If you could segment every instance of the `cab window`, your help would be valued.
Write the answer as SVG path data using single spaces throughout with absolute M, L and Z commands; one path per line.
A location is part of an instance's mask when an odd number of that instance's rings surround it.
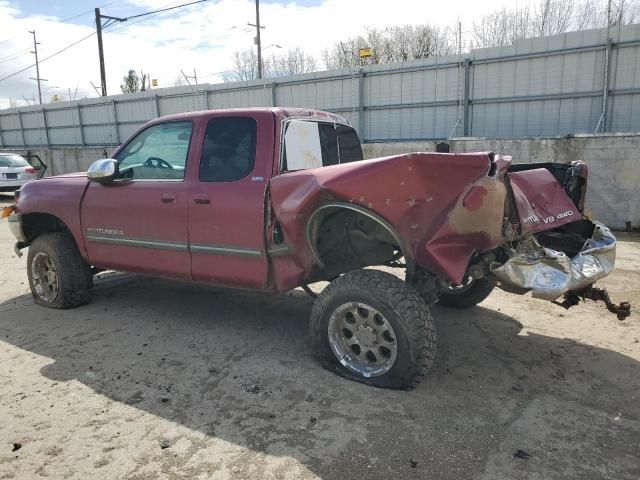
M 363 160 L 363 154 L 357 133 L 352 127 L 343 124 L 330 122 L 319 122 L 311 120 L 292 120 L 287 123 L 284 138 L 284 147 L 282 153 L 282 171 L 289 171 L 316 168 Z
M 247 117 L 219 117 L 210 120 L 207 125 L 200 164 L 199 177 L 200 182 L 230 182 L 239 180 L 247 176 L 254 169 L 256 153 L 257 125 L 255 119 Z
M 192 132 L 192 122 L 170 122 L 151 126 L 140 133 L 116 156 L 119 166 L 120 178 L 136 180 L 180 180 L 184 179 L 187 158 Z

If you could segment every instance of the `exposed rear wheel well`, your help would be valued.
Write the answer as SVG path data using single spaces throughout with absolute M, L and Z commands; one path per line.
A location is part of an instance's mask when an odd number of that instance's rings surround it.
M 338 203 L 326 205 L 317 210 L 311 217 L 307 229 L 308 240 L 325 279 L 332 279 L 342 273 L 368 266 L 383 265 L 389 265 L 397 261 L 404 256 L 400 239 L 390 225 L 383 219 L 372 212 L 356 205 Z

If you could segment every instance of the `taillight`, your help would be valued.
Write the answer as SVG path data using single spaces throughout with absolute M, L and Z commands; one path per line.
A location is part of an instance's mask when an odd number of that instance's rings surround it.
M 30 174 L 34 174 L 36 173 L 36 169 L 32 167 L 25 167 L 25 172 Z

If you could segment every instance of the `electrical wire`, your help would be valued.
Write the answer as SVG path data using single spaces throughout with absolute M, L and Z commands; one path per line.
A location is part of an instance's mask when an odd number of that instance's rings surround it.
M 128 17 L 122 20 L 128 20 L 132 18 L 145 17 L 131 23 L 127 22 L 127 23 L 118 27 L 107 30 L 106 28 L 102 31 L 112 33 L 119 31 L 125 30 L 136 24 L 149 20 L 167 11 L 182 7 L 205 2 L 209 0 L 199 0 L 197 1 L 179 5 L 169 6 L 171 3 L 164 5 L 169 7 L 167 8 L 162 7 L 161 9 L 132 16 Z M 115 24 L 111 24 L 108 28 Z
M 94 8 L 91 9 L 86 11 L 60 21 L 60 23 L 67 23 L 71 20 L 78 18 L 82 16 L 90 14 L 95 12 Z M 95 8 L 103 8 L 120 2 L 123 0 L 115 0 L 102 5 L 101 5 Z
M 2 58 L 0 58 L 0 63 L 3 63 L 23 55 L 27 53 L 30 53 L 30 48 L 27 48 L 27 49 L 19 51 Z
M 60 54 L 87 39 L 97 34 L 93 31 L 92 33 L 76 41 L 57 51 L 52 54 L 40 59 L 38 63 L 43 63 L 43 62 L 52 58 Z M 0 78 L 0 82 L 4 81 L 17 75 L 37 65 L 35 63 L 30 65 L 4 77 Z
M 110 30 L 110 32 L 124 29 L 153 17 L 153 16 L 161 14 L 169 10 L 204 2 L 209 0 L 197 0 L 197 1 L 149 12 L 130 17 L 128 18 L 137 18 L 143 16 L 147 17 L 131 23 L 121 28 Z M 84 37 L 45 57 L 39 60 L 40 64 L 58 55 L 93 36 L 98 32 L 94 32 Z M 34 63 L 11 74 L 0 78 L 0 82 L 13 77 L 37 65 Z M 149 15 L 149 17 L 145 16 Z

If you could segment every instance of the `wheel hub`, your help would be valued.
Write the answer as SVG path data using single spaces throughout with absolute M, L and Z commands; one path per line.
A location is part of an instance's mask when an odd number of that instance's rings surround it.
M 393 366 L 397 357 L 398 348 L 395 333 L 391 324 L 380 311 L 369 305 L 359 302 L 351 302 L 339 306 L 332 315 L 328 324 L 328 335 L 330 346 L 334 354 L 343 366 L 355 373 L 364 377 L 373 377 L 382 375 L 388 372 Z
M 32 281 L 36 295 L 46 302 L 52 302 L 57 298 L 59 289 L 59 280 L 57 270 L 49 255 L 43 252 L 39 252 L 33 257 L 31 265 Z
M 354 336 L 361 345 L 372 348 L 377 344 L 378 336 L 377 331 L 365 324 L 364 326 L 359 326 Z

